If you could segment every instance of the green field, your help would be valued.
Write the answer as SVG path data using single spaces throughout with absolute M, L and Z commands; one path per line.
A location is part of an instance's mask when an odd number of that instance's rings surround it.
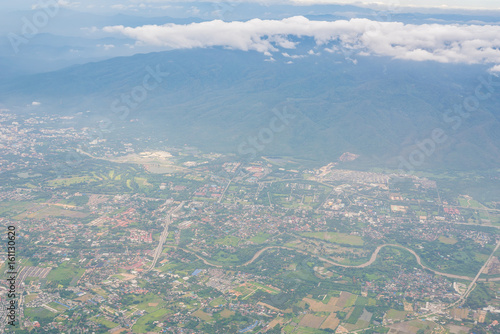
M 109 320 L 108 320 L 102 316 L 98 317 L 99 318 L 94 319 L 94 321 L 105 326 L 106 327 L 110 329 L 114 328 L 118 326 L 118 324 L 113 322 Z
M 257 244 L 261 244 L 265 242 L 271 235 L 267 233 L 260 233 L 254 236 L 255 237 L 250 238 L 250 242 L 251 241 Z
M 226 237 L 219 239 L 215 240 L 215 243 L 223 245 L 236 247 L 238 244 L 240 239 L 236 237 L 232 236 L 226 236 Z
M 135 177 L 134 179 L 137 184 L 138 184 L 140 188 L 146 187 L 150 187 L 153 185 L 149 183 L 148 182 L 147 178 L 139 177 Z
M 213 257 L 215 261 L 222 263 L 238 263 L 241 261 L 240 260 L 236 254 L 233 254 L 227 253 L 223 251 L 220 251 Z
M 138 296 L 134 299 L 141 302 L 137 304 L 134 304 L 134 308 L 135 307 L 139 309 L 144 310 L 149 313 L 150 313 L 163 306 L 165 303 L 160 297 L 153 295 L 146 295 L 142 296 Z
M 225 298 L 221 297 L 219 297 L 215 299 L 210 302 L 209 304 L 214 307 L 221 305 L 225 305 L 226 303 L 226 302 Z
M 31 206 L 32 206 L 32 203 L 28 202 L 16 201 L 4 201 L 0 203 L 0 216 L 2 217 L 9 218 L 13 216 L 17 215 L 25 211 Z
M 458 241 L 454 238 L 450 238 L 442 236 L 440 236 L 439 239 L 439 241 L 445 244 L 450 244 L 452 245 L 456 243 Z
M 348 323 L 352 324 L 356 324 L 356 323 L 363 312 L 364 308 L 364 306 L 356 306 L 351 314 L 347 320 Z
M 279 292 L 280 291 L 276 288 L 273 288 L 269 287 L 257 282 L 249 282 L 251 285 L 264 290 L 267 291 L 268 291 L 272 294 L 278 294 Z
M 345 308 L 355 305 L 356 301 L 358 296 L 353 294 L 349 298 L 346 302 L 344 306 Z
M 364 244 L 363 239 L 359 236 L 342 233 L 332 232 L 305 232 L 300 234 L 303 236 L 324 240 L 334 243 L 352 245 L 355 246 L 361 246 Z
M 323 330 L 306 327 L 303 327 L 299 326 L 293 333 L 306 334 L 323 334 L 326 332 Z
M 200 309 L 193 313 L 193 315 L 204 321 L 212 321 L 212 319 L 213 319 L 211 315 L 205 312 Z
M 33 321 L 39 321 L 41 325 L 47 324 L 48 323 L 52 321 L 56 315 L 56 314 L 42 307 L 37 307 L 35 308 L 25 308 L 24 315 L 29 318 Z
M 74 176 L 76 177 L 66 178 L 55 179 L 53 180 L 47 181 L 47 184 L 52 187 L 69 186 L 75 184 L 84 183 L 88 183 L 94 181 L 96 181 L 96 179 L 90 176 Z
M 243 295 L 241 295 L 242 300 L 248 299 L 250 297 L 258 290 L 261 290 L 271 294 L 278 294 L 279 290 L 275 288 L 272 288 L 256 282 L 247 282 L 245 286 L 240 286 L 234 289 L 234 290 L 239 292 Z
M 64 306 L 54 302 L 50 302 L 52 303 L 46 304 L 50 307 L 57 310 L 57 311 L 62 312 L 67 311 L 65 310 L 69 309 Z
M 154 326 L 153 328 L 147 324 L 155 321 L 161 321 L 165 315 L 166 315 L 172 312 L 171 311 L 163 308 L 161 308 L 157 310 L 138 319 L 134 326 L 132 327 L 132 331 L 135 333 L 146 333 L 153 330 Z
M 367 297 L 358 296 L 358 297 L 355 302 L 355 305 L 358 306 L 364 306 L 368 304 L 369 300 L 369 298 Z
M 460 206 L 470 208 L 485 208 L 482 204 L 477 201 L 472 199 L 468 199 L 460 197 L 458 200 L 459 200 Z
M 71 266 L 61 266 L 51 270 L 47 277 L 47 281 L 55 282 L 56 284 L 65 286 L 65 287 L 69 286 L 72 281 L 73 281 L 75 277 L 79 278 L 85 272 L 85 268 L 78 268 Z M 77 278 L 75 281 L 76 282 Z
M 404 320 L 406 317 L 407 312 L 405 311 L 400 311 L 392 309 L 391 309 L 387 312 L 386 317 L 386 318 L 394 320 Z

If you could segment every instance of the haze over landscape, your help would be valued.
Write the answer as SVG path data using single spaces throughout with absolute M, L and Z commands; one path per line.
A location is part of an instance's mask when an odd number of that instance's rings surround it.
M 86 1 L 52 1 L 3 3 L 0 20 L 0 219 L 15 245 L 2 259 L 1 332 L 30 333 L 148 333 L 475 333 L 498 333 L 500 262 L 498 257 L 500 214 L 500 9 L 497 1 L 307 1 Z

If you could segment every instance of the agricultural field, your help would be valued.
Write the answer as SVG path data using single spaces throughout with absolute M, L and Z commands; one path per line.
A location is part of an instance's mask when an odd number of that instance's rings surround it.
M 107 317 L 104 316 L 100 316 L 93 319 L 93 320 L 109 329 L 110 329 L 114 328 L 118 326 L 118 324 L 111 321 L 105 318 Z
M 33 207 L 33 203 L 29 202 L 17 201 L 0 201 L 0 216 L 5 218 L 9 218 L 15 216 L 20 216 L 23 212 L 27 211 L 30 207 Z
M 355 235 L 351 235 L 343 233 L 329 232 L 306 232 L 301 234 L 302 236 L 319 239 L 330 242 L 340 244 L 346 244 L 354 246 L 361 246 L 365 243 L 361 237 Z
M 445 244 L 449 244 L 452 245 L 458 242 L 457 241 L 455 238 L 451 238 L 443 236 L 440 236 L 438 240 L 441 242 Z
M 303 298 L 297 305 L 314 313 L 315 317 L 311 317 L 303 318 L 299 325 L 303 327 L 308 327 L 318 329 L 326 329 L 335 330 L 340 324 L 349 330 L 353 330 L 368 327 L 372 318 L 372 314 L 366 311 L 365 304 L 375 305 L 377 300 L 342 291 L 340 293 L 336 292 L 330 292 L 318 300 L 310 297 Z
M 219 313 L 221 317 L 225 318 L 229 318 L 235 315 L 235 312 L 233 311 L 227 310 L 229 309 L 225 309 Z
M 193 315 L 204 321 L 210 321 L 212 320 L 212 316 L 211 316 L 207 313 L 201 310 L 197 310 L 197 311 L 193 313 Z
M 238 292 L 241 298 L 241 300 L 245 300 L 252 296 L 253 294 L 259 290 L 265 291 L 266 292 L 270 294 L 277 294 L 281 291 L 280 290 L 274 287 L 265 286 L 265 285 L 255 282 L 249 282 L 241 285 L 235 288 L 234 291 Z
M 405 311 L 400 311 L 392 309 L 386 313 L 386 317 L 387 319 L 398 320 L 404 320 L 406 317 L 407 312 Z
M 86 269 L 77 267 L 72 265 L 66 264 L 67 265 L 62 265 L 57 268 L 52 269 L 47 276 L 46 279 L 48 283 L 52 283 L 56 286 L 61 285 L 67 288 L 73 282 L 75 278 L 81 277 Z
M 32 207 L 23 213 L 14 217 L 14 218 L 18 220 L 29 219 L 40 219 L 54 217 L 82 218 L 86 218 L 89 214 L 85 212 L 71 210 L 63 207 L 65 205 L 45 204 L 40 204 Z
M 45 308 L 41 307 L 38 307 L 34 308 L 26 308 L 24 312 L 25 316 L 32 320 L 33 321 L 39 321 L 41 325 L 42 324 L 46 324 L 52 321 L 57 314 L 50 311 Z
M 249 240 L 257 244 L 261 244 L 266 242 L 266 241 L 271 235 L 267 233 L 260 233 L 249 239 Z
M 475 209 L 476 208 L 486 208 L 486 207 L 476 200 L 473 199 L 469 197 L 465 198 L 463 197 L 459 197 L 459 202 L 462 207 Z
M 215 243 L 218 244 L 228 246 L 236 247 L 239 243 L 239 238 L 232 236 L 227 236 L 224 238 L 215 240 Z
M 222 305 L 225 305 L 227 303 L 226 299 L 222 297 L 218 297 L 210 302 L 209 305 L 214 307 Z
M 170 313 L 172 312 L 168 310 L 163 308 L 159 308 L 145 315 L 138 319 L 134 326 L 132 327 L 132 331 L 135 333 L 145 333 L 152 330 L 155 327 L 151 325 L 155 321 L 162 321 L 163 318 Z
M 65 187 L 77 184 L 90 183 L 98 181 L 98 179 L 90 176 L 73 176 L 75 177 L 65 178 L 55 179 L 47 182 L 48 186 L 57 188 L 58 187 Z

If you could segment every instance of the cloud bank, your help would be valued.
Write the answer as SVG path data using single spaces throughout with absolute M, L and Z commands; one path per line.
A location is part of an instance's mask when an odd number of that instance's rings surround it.
M 217 46 L 246 51 L 253 50 L 269 55 L 282 49 L 295 49 L 298 40 L 291 37 L 309 37 L 314 39 L 318 50 L 325 49 L 330 52 L 334 51 L 341 52 L 349 51 L 361 55 L 375 55 L 417 61 L 435 61 L 445 63 L 492 64 L 496 65 L 500 64 L 500 26 L 488 25 L 454 25 L 428 24 L 416 25 L 397 22 L 379 22 L 366 19 L 358 19 L 331 21 L 312 21 L 300 15 L 280 20 L 268 20 L 254 19 L 244 22 L 226 22 L 218 20 L 182 25 L 171 24 L 161 25 L 147 25 L 138 27 L 110 26 L 103 28 L 105 32 L 121 34 L 136 40 L 138 44 L 164 47 L 170 49 L 203 48 Z M 498 70 L 500 66 L 493 66 L 491 70 Z

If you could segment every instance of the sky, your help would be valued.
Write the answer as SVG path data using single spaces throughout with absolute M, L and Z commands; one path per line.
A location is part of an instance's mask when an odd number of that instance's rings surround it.
M 212 2 L 221 4 L 230 2 L 234 3 L 251 2 L 260 4 L 264 6 L 274 4 L 280 3 L 301 5 L 320 4 L 340 4 L 367 5 L 372 6 L 377 5 L 407 7 L 442 8 L 482 9 L 493 9 L 500 10 L 500 0 L 207 0 L 203 2 Z M 159 7 L 174 3 L 184 3 L 195 2 L 190 0 L 185 1 L 165 0 L 87 0 L 83 1 L 79 0 L 40 0 L 36 1 L 28 0 L 20 0 L 13 2 L 4 2 L 0 5 L 0 9 L 13 10 L 25 10 L 42 3 L 47 3 L 53 1 L 57 1 L 62 5 L 72 8 L 93 9 L 119 7 L 127 8 L 132 6 L 155 6 Z
M 500 9 L 500 0 L 426 0 L 419 0 L 415 1 L 403 0 L 377 0 L 373 1 L 369 0 L 359 0 L 355 1 L 351 0 L 293 0 L 294 2 L 303 4 L 320 3 L 333 3 L 354 4 L 354 5 L 362 3 L 367 4 L 380 4 L 397 6 L 420 7 L 454 8 L 477 9 Z
M 485 64 L 494 72 L 500 72 L 500 0 L 377 0 L 376 10 L 363 8 L 332 6 L 311 6 L 318 3 L 345 4 L 361 5 L 360 1 L 342 0 L 210 0 L 203 2 L 156 0 L 43 0 L 35 1 L 20 0 L 16 2 L 1 3 L 0 8 L 32 9 L 29 13 L 19 12 L 22 18 L 0 20 L 0 33 L 5 30 L 3 42 L 11 45 L 9 56 L 21 54 L 31 55 L 37 43 L 30 49 L 33 36 L 24 36 L 26 21 L 33 21 L 35 16 L 44 15 L 44 5 L 59 2 L 59 8 L 71 9 L 55 15 L 38 27 L 37 33 L 53 34 L 49 38 L 45 37 L 46 53 L 52 57 L 51 52 L 70 61 L 78 61 L 82 63 L 87 59 L 101 59 L 131 54 L 165 50 L 221 47 L 237 50 L 261 52 L 271 62 L 278 53 L 294 61 L 301 57 L 313 57 L 321 54 L 336 53 L 353 54 L 357 56 L 381 56 L 414 61 L 432 61 L 444 63 Z M 313 42 L 313 47 L 304 51 L 300 43 L 307 39 Z M 82 38 L 70 43 L 66 38 L 73 35 Z M 284 2 L 289 6 L 270 6 Z M 426 15 L 414 15 L 407 12 L 420 12 Z M 429 7 L 440 8 L 439 10 L 422 10 Z M 467 10 L 465 15 L 463 8 L 483 10 L 479 11 Z M 161 20 L 152 20 L 152 16 L 160 16 Z M 66 53 L 60 49 L 60 45 L 67 47 Z M 127 14 L 116 19 L 114 14 Z M 142 17 L 146 19 L 136 20 L 129 17 Z M 247 6 L 243 3 L 254 3 L 258 5 Z M 423 6 L 412 10 L 409 6 Z M 449 13 L 442 8 L 453 8 Z M 180 18 L 176 22 L 170 18 Z M 462 15 L 445 15 L 457 13 Z

